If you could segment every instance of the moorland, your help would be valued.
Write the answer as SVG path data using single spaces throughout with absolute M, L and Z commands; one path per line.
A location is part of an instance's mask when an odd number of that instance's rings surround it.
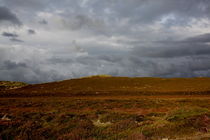
M 76 79 L 39 84 L 30 84 L 14 82 L 0 82 L 0 139 L 5 140 L 43 140 L 47 139 L 58 140 L 148 140 L 177 139 L 210 140 L 210 78 L 137 78 L 121 77 L 99 76 L 93 76 Z

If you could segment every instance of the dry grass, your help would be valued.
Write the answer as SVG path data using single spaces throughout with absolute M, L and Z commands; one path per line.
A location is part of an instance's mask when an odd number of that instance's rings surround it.
M 205 135 L 209 134 L 210 118 L 210 98 L 200 97 L 200 99 L 184 98 L 175 98 L 171 99 L 163 98 L 133 98 L 127 99 L 123 98 L 113 99 L 109 98 L 93 99 L 82 97 L 83 98 L 59 97 L 46 97 L 40 98 L 0 98 L 0 118 L 6 115 L 9 120 L 0 119 L 0 135 L 2 139 L 19 139 L 23 140 L 32 139 L 51 139 L 94 140 L 98 140 L 109 139 L 114 140 L 131 138 L 135 140 L 139 138 L 146 139 L 171 138 L 178 137 L 191 137 L 195 135 Z M 107 124 L 102 126 L 93 123 L 100 118 L 100 124 Z
M 43 84 L 29 85 L 22 88 L 7 90 L 0 91 L 0 139 L 7 140 L 43 140 L 47 139 L 58 140 L 145 140 L 155 140 L 165 138 L 173 139 L 178 138 L 205 138 L 209 139 L 210 131 L 210 98 L 209 94 L 210 88 L 210 78 L 176 78 L 172 79 L 152 78 L 135 78 L 119 77 L 97 76 L 83 78 Z M 7 83 L 10 87 L 17 86 L 15 83 Z

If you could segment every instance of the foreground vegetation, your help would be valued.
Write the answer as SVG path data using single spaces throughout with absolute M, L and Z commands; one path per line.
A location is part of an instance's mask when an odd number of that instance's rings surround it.
M 142 140 L 175 139 L 181 138 L 186 139 L 210 140 L 210 78 L 173 78 L 169 79 L 157 78 L 142 78 L 112 77 L 104 75 L 102 76 L 94 76 L 77 79 L 48 83 L 43 84 L 27 85 L 23 83 L 15 82 L 0 82 L 0 140 L 43 140 L 47 139 L 54 140 Z
M 150 96 L 146 97 L 119 96 L 115 97 L 48 97 L 26 98 L 0 98 L 0 139 L 7 140 L 13 139 L 18 140 L 42 140 L 46 139 L 59 140 L 119 140 L 145 140 L 154 139 L 154 140 L 166 138 L 170 139 L 191 137 L 206 140 L 210 139 L 210 96 L 202 97 L 185 96 L 175 97 L 166 97 L 168 96 L 154 97 Z

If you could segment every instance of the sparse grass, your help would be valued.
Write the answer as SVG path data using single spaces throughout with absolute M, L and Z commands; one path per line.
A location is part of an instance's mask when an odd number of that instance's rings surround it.
M 185 108 L 187 107 L 182 107 L 184 108 L 180 108 L 169 113 L 166 119 L 171 122 L 186 121 L 184 120 L 190 119 L 194 117 L 196 117 L 204 115 L 210 115 L 210 111 L 207 109 L 206 108 L 192 107 L 188 108 L 190 107 Z
M 0 81 L 0 91 L 3 90 L 14 89 L 23 87 L 27 85 L 26 83 L 20 82 L 5 81 L 4 81 Z

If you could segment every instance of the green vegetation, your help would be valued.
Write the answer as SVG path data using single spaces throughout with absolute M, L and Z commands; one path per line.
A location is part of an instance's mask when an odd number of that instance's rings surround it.
M 14 89 L 23 87 L 27 85 L 26 83 L 20 82 L 5 81 L 4 81 L 0 81 L 0 91 L 3 90 Z
M 205 108 L 195 108 L 191 107 L 193 108 L 181 108 L 172 112 L 169 112 L 171 113 L 167 116 L 167 120 L 172 122 L 181 121 L 185 121 L 186 119 L 190 119 L 194 117 L 205 115 L 208 115 L 209 117 L 210 113 L 209 110 Z

